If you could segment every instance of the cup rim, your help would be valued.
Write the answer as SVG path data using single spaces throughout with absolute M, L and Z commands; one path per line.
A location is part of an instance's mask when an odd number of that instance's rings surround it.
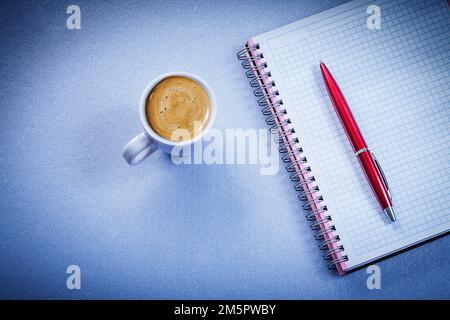
M 169 72 L 160 75 L 151 81 L 146 87 L 141 96 L 139 108 L 141 123 L 146 132 L 151 138 L 160 143 L 176 147 L 188 146 L 202 139 L 205 134 L 210 130 L 215 121 L 216 115 L 216 98 L 213 92 L 206 82 L 200 77 L 191 73 L 181 71 L 179 72 Z M 173 141 L 162 137 L 153 130 L 147 120 L 146 113 L 146 104 L 147 98 L 153 88 L 164 79 L 173 76 L 182 76 L 196 81 L 207 93 L 210 99 L 210 116 L 207 124 L 203 130 L 194 138 L 186 141 Z

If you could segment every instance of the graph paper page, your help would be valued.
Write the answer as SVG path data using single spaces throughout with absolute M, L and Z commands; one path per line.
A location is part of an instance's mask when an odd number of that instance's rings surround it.
M 276 86 L 287 110 L 326 203 L 349 260 L 347 265 L 350 269 L 448 231 L 450 226 L 450 161 L 450 11 L 445 0 L 424 1 L 420 0 L 392 1 L 354 1 L 254 38 L 254 42 L 259 43 Z M 319 60 L 325 62 L 339 85 L 369 146 L 383 167 L 392 193 L 397 222 L 390 223 L 379 207 L 329 99 L 319 69 Z M 370 5 L 377 5 L 381 12 L 380 29 L 368 28 L 367 19 L 372 15 L 366 11 Z

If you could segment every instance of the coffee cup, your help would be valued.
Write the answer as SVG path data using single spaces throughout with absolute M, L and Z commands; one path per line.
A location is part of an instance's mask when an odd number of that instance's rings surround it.
M 159 149 L 164 153 L 172 154 L 174 149 L 186 151 L 196 143 L 200 142 L 214 124 L 217 112 L 217 106 L 216 99 L 213 92 L 204 80 L 193 74 L 185 72 L 172 72 L 161 75 L 150 82 L 142 93 L 139 105 L 139 112 L 141 124 L 144 131 L 129 141 L 125 146 L 123 150 L 123 157 L 130 165 L 134 165 L 138 164 Z M 169 137 L 158 134 L 151 124 L 153 113 L 148 112 L 150 96 L 155 88 L 161 83 L 168 79 L 174 79 L 176 78 L 183 79 L 183 78 L 191 81 L 184 81 L 187 85 L 191 85 L 201 94 L 205 93 L 208 101 L 208 108 L 204 114 L 206 118 L 204 124 L 193 134 L 188 133 L 187 138 L 181 140 L 171 139 Z M 161 113 L 166 112 L 179 112 L 180 108 L 166 111 L 161 108 Z M 180 100 L 177 96 L 177 103 L 181 105 L 182 110 L 184 106 L 182 104 L 184 100 Z M 164 98 L 170 100 L 171 96 L 164 96 Z M 188 110 L 188 114 L 192 115 L 192 111 Z M 185 102 L 190 104 L 195 100 Z M 187 88 L 188 95 L 190 93 L 189 88 Z M 196 89 L 196 84 L 201 87 Z M 170 119 L 170 114 L 165 117 Z M 179 118 L 180 115 L 172 114 Z M 192 108 L 192 105 L 186 107 Z M 180 85 L 184 86 L 184 82 Z

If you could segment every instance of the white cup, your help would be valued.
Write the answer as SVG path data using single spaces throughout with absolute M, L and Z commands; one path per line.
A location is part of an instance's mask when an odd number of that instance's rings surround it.
M 158 149 L 166 153 L 171 154 L 174 148 L 181 148 L 184 150 L 189 150 L 192 145 L 201 140 L 213 125 L 215 121 L 217 110 L 217 105 L 215 97 L 212 91 L 205 81 L 199 77 L 190 73 L 182 72 L 172 72 L 161 75 L 148 84 L 141 97 L 139 107 L 140 120 L 145 132 L 143 132 L 132 139 L 126 144 L 123 150 L 123 157 L 130 165 L 134 165 L 138 164 Z M 208 95 L 210 100 L 210 114 L 207 125 L 205 127 L 202 131 L 190 140 L 180 141 L 171 141 L 160 136 L 152 129 L 147 120 L 146 113 L 146 105 L 147 97 L 155 86 L 164 79 L 173 76 L 180 76 L 192 79 L 202 86 Z

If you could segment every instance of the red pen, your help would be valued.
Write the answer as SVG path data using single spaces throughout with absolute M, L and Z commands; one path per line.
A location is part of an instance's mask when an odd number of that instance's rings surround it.
M 366 177 L 379 204 L 391 221 L 396 221 L 395 215 L 393 210 L 392 199 L 387 182 L 381 167 L 375 157 L 366 144 L 358 126 L 344 97 L 336 82 L 323 62 L 319 62 L 324 82 L 330 98 L 337 114 L 358 159 L 362 167 Z

